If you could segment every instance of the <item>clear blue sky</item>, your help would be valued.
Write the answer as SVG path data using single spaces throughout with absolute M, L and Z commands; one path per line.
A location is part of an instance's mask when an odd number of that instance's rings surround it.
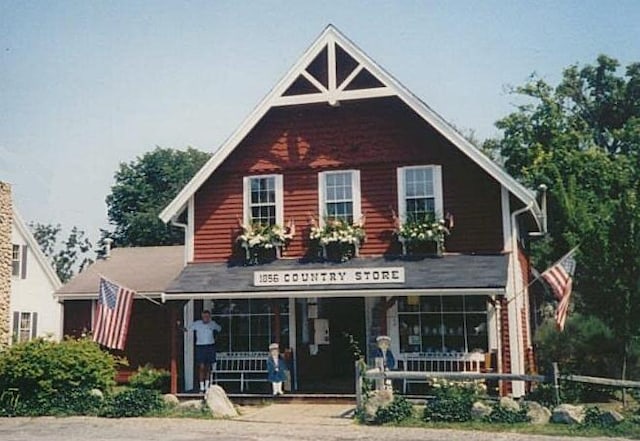
M 329 1 L 18 1 L 0 0 L 0 179 L 13 184 L 16 204 L 26 220 L 79 226 L 96 239 L 98 228 L 107 226 L 105 199 L 120 161 L 129 161 L 156 146 L 183 148 L 189 145 L 213 152 L 306 49 L 328 23 L 334 24 L 382 66 L 457 127 L 475 130 L 480 139 L 497 135 L 492 123 L 512 110 L 513 97 L 505 93 L 505 86 L 522 84 L 533 71 L 552 82 L 557 82 L 562 68 L 574 63 L 592 63 L 601 52 L 619 59 L 624 65 L 640 59 L 640 1 L 625 1 Z

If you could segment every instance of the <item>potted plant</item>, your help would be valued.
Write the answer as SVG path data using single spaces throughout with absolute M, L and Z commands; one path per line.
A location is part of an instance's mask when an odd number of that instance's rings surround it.
M 446 218 L 437 219 L 434 213 L 427 213 L 423 216 L 419 217 L 414 216 L 403 222 L 393 213 L 395 228 L 394 233 L 402 246 L 402 251 L 403 255 L 412 254 L 433 254 L 440 257 L 443 256 L 445 249 L 445 237 L 449 235 L 453 225 L 453 216 L 449 214 Z
M 364 217 L 358 222 L 351 223 L 339 218 L 334 218 L 326 219 L 323 226 L 318 225 L 314 218 L 311 218 L 312 225 L 310 235 L 310 239 L 316 243 L 322 254 L 322 258 L 333 261 L 344 262 L 356 256 L 361 245 L 365 241 L 366 235 L 364 228 Z
M 245 252 L 245 263 L 251 265 L 267 262 L 281 257 L 282 250 L 293 237 L 295 234 L 295 225 L 292 219 L 285 228 L 279 225 L 245 224 L 239 222 L 242 232 L 236 239 L 240 246 Z

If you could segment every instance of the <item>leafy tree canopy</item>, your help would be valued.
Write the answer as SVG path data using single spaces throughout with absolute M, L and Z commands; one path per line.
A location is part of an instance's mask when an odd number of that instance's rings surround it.
M 615 59 L 602 55 L 591 65 L 582 66 L 574 65 L 566 69 L 559 84 L 555 87 L 534 76 L 524 85 L 513 91 L 525 101 L 514 112 L 495 123 L 502 132 L 502 138 L 485 142 L 485 148 L 500 156 L 507 170 L 530 187 L 545 183 L 549 189 L 549 238 L 532 244 L 534 262 L 543 269 L 574 246 L 580 245 L 576 281 L 576 308 L 583 313 L 597 317 L 609 327 L 620 345 L 628 349 L 634 337 L 640 334 L 640 260 L 640 63 L 632 63 L 623 70 Z M 623 365 L 629 350 L 622 350 Z
M 62 228 L 60 224 L 54 225 L 50 224 L 30 223 L 29 225 L 35 238 L 44 254 L 49 258 L 50 262 L 61 281 L 65 283 L 71 279 L 77 272 L 80 272 L 93 262 L 89 255 L 92 249 L 92 245 L 90 241 L 86 236 L 85 232 L 74 226 L 71 230 L 66 240 L 61 239 Z
M 174 149 L 157 147 L 156 149 L 143 155 L 128 163 L 121 163 L 114 176 L 115 183 L 106 199 L 109 221 L 114 227 L 113 231 L 102 231 L 102 236 L 113 238 L 115 246 L 145 246 L 182 244 L 184 240 L 184 232 L 170 225 L 166 225 L 159 220 L 158 214 L 176 195 L 209 158 L 209 154 L 190 147 L 183 151 Z

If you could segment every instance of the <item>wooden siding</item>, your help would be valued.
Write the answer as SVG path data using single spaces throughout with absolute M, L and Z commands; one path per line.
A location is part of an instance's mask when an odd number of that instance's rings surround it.
M 146 364 L 150 364 L 157 368 L 169 369 L 169 361 L 170 325 L 166 306 L 159 306 L 148 301 L 149 300 L 134 300 L 125 351 L 114 351 L 116 355 L 124 356 L 130 364 L 123 371 L 132 371 Z M 64 315 L 63 323 L 64 335 L 78 338 L 91 329 L 91 318 L 92 300 L 66 300 L 63 307 Z
M 396 170 L 399 166 L 442 164 L 444 211 L 455 215 L 455 229 L 447 241 L 447 250 L 453 252 L 499 252 L 503 249 L 500 200 L 500 185 L 396 98 L 383 98 L 355 102 L 347 102 L 336 108 L 321 104 L 271 109 L 236 149 L 197 192 L 195 199 L 195 261 L 223 261 L 232 257 L 236 248 L 234 241 L 239 232 L 238 222 L 243 212 L 242 178 L 247 175 L 275 173 L 284 174 L 284 217 L 295 221 L 298 232 L 285 253 L 285 257 L 300 257 L 308 251 L 309 215 L 318 216 L 318 171 L 334 169 L 359 169 L 361 176 L 362 213 L 366 215 L 367 240 L 361 250 L 361 255 L 376 255 L 399 252 L 399 248 L 393 237 L 392 209 L 398 211 Z

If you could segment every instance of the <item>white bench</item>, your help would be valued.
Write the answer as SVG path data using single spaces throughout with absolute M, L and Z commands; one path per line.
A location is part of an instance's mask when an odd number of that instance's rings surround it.
M 402 354 L 397 358 L 398 370 L 402 371 L 425 372 L 469 372 L 480 373 L 485 361 L 485 353 L 408 353 Z M 408 379 L 403 379 L 403 393 L 407 393 L 407 387 L 409 383 L 428 383 L 428 380 Z
M 267 382 L 267 364 L 268 352 L 233 352 L 231 353 L 218 353 L 216 359 L 218 360 L 213 364 L 211 372 L 211 382 L 217 384 L 223 382 L 240 382 L 240 391 L 244 392 L 246 384 L 248 390 L 250 382 Z

